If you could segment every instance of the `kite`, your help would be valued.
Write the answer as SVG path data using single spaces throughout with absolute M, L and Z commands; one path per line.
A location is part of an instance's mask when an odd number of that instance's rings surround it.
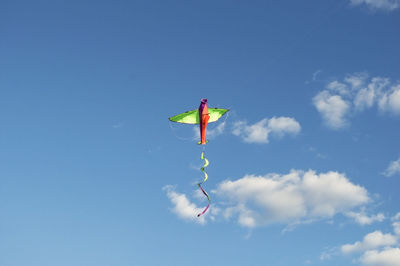
M 179 123 L 190 124 L 199 124 L 200 132 L 200 141 L 197 143 L 201 145 L 205 145 L 209 142 L 206 138 L 206 132 L 207 124 L 216 121 L 229 111 L 228 109 L 216 108 L 208 108 L 207 103 L 207 99 L 201 99 L 200 105 L 198 109 L 186 112 L 169 118 L 170 121 Z M 196 215 L 199 217 L 205 213 L 208 209 L 210 205 L 211 201 L 209 196 L 207 192 L 202 188 L 202 184 L 208 179 L 208 175 L 205 171 L 205 168 L 209 165 L 209 161 L 205 158 L 203 149 L 200 159 L 204 160 L 204 165 L 200 168 L 204 175 L 203 181 L 197 184 L 202 192 L 208 199 L 208 204 L 200 214 Z

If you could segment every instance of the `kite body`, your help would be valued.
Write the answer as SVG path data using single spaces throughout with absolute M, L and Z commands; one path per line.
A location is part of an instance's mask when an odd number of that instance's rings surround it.
M 208 113 L 207 100 L 208 99 L 202 99 L 198 110 L 199 114 L 200 128 L 200 134 L 201 140 L 199 143 L 199 144 L 204 145 L 206 144 L 206 128 L 210 117 Z
M 199 144 L 205 145 L 207 143 L 206 136 L 206 128 L 208 123 L 214 122 L 221 118 L 225 113 L 229 111 L 228 109 L 216 108 L 208 108 L 207 103 L 207 99 L 201 99 L 200 107 L 196 110 L 189 111 L 169 118 L 170 121 L 179 123 L 190 124 L 199 124 L 200 128 L 200 140 Z
M 207 99 L 201 99 L 200 105 L 198 109 L 186 112 L 169 118 L 169 120 L 175 122 L 179 123 L 192 124 L 199 124 L 200 132 L 200 140 L 197 144 L 205 145 L 208 141 L 206 138 L 206 129 L 208 123 L 217 121 L 221 117 L 230 110 L 226 109 L 216 108 L 208 108 L 207 103 Z M 198 183 L 198 185 L 203 194 L 208 198 L 208 204 L 202 212 L 197 215 L 198 217 L 204 214 L 208 209 L 210 205 L 210 198 L 206 191 L 200 186 L 207 180 L 208 176 L 204 169 L 204 168 L 208 166 L 209 162 L 204 156 L 204 149 L 201 155 L 201 159 L 204 160 L 204 164 L 201 170 L 204 174 L 204 178 L 202 182 Z

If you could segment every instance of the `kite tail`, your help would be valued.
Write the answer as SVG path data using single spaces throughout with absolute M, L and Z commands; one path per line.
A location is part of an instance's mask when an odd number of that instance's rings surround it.
M 209 165 L 209 161 L 204 157 L 204 150 L 201 154 L 201 159 L 204 160 L 204 164 L 202 168 L 201 166 L 201 170 L 204 174 L 204 178 L 202 182 L 198 183 L 199 188 L 200 188 L 203 193 L 207 198 L 208 200 L 208 204 L 202 212 L 197 215 L 199 217 L 205 213 L 208 209 L 211 201 L 209 196 L 206 191 L 202 188 L 201 184 L 202 184 L 208 179 L 208 175 L 205 171 L 204 169 Z

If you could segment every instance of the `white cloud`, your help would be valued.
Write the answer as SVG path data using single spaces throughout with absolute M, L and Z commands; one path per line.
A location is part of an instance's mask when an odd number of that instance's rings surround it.
M 386 91 L 391 84 L 390 85 L 390 81 L 388 78 L 378 77 L 373 77 L 370 82 L 367 86 L 368 88 L 373 90 L 380 94 L 384 91 Z
M 400 213 L 398 213 L 391 218 L 394 234 L 389 233 L 385 234 L 378 230 L 365 235 L 362 241 L 358 241 L 353 244 L 346 244 L 341 246 L 340 249 L 341 253 L 346 255 L 353 254 L 357 254 L 361 253 L 361 257 L 357 260 L 364 265 L 389 266 L 400 266 L 400 251 L 399 247 L 400 229 L 400 222 L 397 221 L 400 219 Z
M 337 81 L 332 81 L 325 87 L 328 89 L 333 92 L 337 93 L 341 95 L 347 95 L 349 93 L 347 85 Z
M 365 252 L 362 256 L 360 260 L 364 265 L 381 266 L 399 266 L 400 264 L 400 248 L 388 248 L 381 251 L 377 250 L 373 250 Z
M 355 207 L 366 203 L 370 200 L 366 189 L 350 182 L 345 175 L 336 172 L 332 172 L 317 174 L 311 170 L 306 172 L 293 170 L 288 174 L 284 175 L 274 174 L 269 174 L 262 176 L 247 175 L 240 179 L 233 181 L 228 180 L 220 183 L 214 192 L 219 196 L 228 199 L 230 203 L 225 209 L 225 216 L 231 219 L 234 215 L 238 216 L 238 223 L 247 227 L 252 227 L 266 225 L 273 223 L 297 223 L 300 221 L 332 217 L 336 214 L 342 212 L 346 212 Z
M 343 83 L 337 80 L 333 81 L 326 85 L 326 88 L 313 97 L 313 103 L 317 110 L 321 115 L 326 125 L 333 129 L 339 129 L 348 125 L 348 119 L 358 113 L 376 106 L 382 113 L 389 112 L 395 115 L 400 115 L 400 83 L 391 83 L 388 78 L 374 77 L 368 80 L 368 75 L 365 73 L 356 73 L 345 77 Z
M 384 234 L 380 231 L 379 230 L 368 234 L 364 237 L 363 241 L 358 241 L 353 244 L 346 244 L 341 247 L 341 249 L 342 253 L 347 254 L 353 253 L 356 252 L 361 252 L 370 250 L 385 246 L 389 246 L 393 245 L 397 243 L 397 239 L 394 235 L 390 234 Z
M 318 111 L 320 112 L 327 126 L 333 129 L 338 129 L 342 128 L 346 126 L 346 116 L 350 109 L 349 103 L 344 100 L 340 95 L 331 95 L 326 89 L 316 95 L 313 99 L 313 102 Z
M 173 205 L 172 211 L 179 217 L 184 220 L 195 222 L 200 224 L 204 224 L 205 222 L 205 216 L 203 216 L 197 217 L 197 214 L 201 213 L 203 209 L 198 207 L 193 203 L 189 201 L 185 194 L 181 194 L 175 191 L 174 187 L 170 185 L 168 185 L 163 188 L 166 192 L 168 197 Z
M 292 134 L 294 135 L 299 133 L 301 129 L 300 125 L 295 119 L 287 117 L 272 117 L 268 122 L 268 128 L 270 129 L 272 133 L 276 133 L 277 135 L 282 136 L 285 134 Z
M 400 84 L 391 87 L 389 91 L 385 92 L 381 97 L 378 104 L 379 104 L 379 108 L 383 111 L 388 111 L 393 113 L 394 114 L 399 115 L 400 113 Z
M 274 117 L 270 119 L 265 118 L 256 123 L 248 126 L 246 121 L 239 121 L 234 124 L 234 128 L 232 132 L 234 135 L 242 137 L 245 142 L 252 143 L 269 143 L 269 134 L 274 134 L 281 137 L 287 134 L 295 135 L 299 133 L 301 129 L 300 125 L 294 118 L 286 117 Z
M 332 251 L 328 250 L 330 251 L 325 251 L 321 253 L 319 259 L 322 261 L 331 259 L 332 255 Z
M 233 135 L 240 136 L 244 139 L 245 142 L 252 143 L 269 143 L 268 136 L 270 132 L 270 131 L 267 126 L 268 124 L 268 119 L 264 119 L 252 125 L 248 126 L 246 122 L 242 121 L 236 122 L 234 125 Z
M 375 98 L 375 92 L 373 89 L 369 88 L 361 88 L 357 93 L 354 99 L 354 105 L 356 110 L 361 111 L 362 111 L 373 106 Z
M 362 241 L 357 241 L 352 244 L 345 244 L 338 248 L 343 255 L 354 255 L 361 256 L 357 259 L 353 259 L 353 262 L 359 262 L 363 265 L 390 266 L 400 266 L 400 242 L 399 244 L 400 236 L 400 212 L 391 218 L 394 233 L 389 233 L 385 234 L 378 230 L 365 235 Z M 326 253 L 324 251 L 321 256 Z M 364 212 L 363 208 L 361 212 Z
M 364 72 L 360 72 L 362 73 L 356 73 L 349 75 L 347 75 L 344 79 L 345 82 L 351 85 L 351 87 L 355 88 L 359 88 L 364 85 L 367 78 L 368 78 L 368 74 Z
M 394 10 L 400 7 L 400 0 L 350 0 L 351 4 L 356 5 L 366 4 L 369 8 L 374 9 L 378 9 L 390 11 Z
M 394 220 L 400 220 L 400 212 L 398 212 L 394 217 L 393 215 L 392 220 L 396 221 Z
M 224 131 L 226 126 L 226 122 L 224 121 L 214 128 L 212 128 L 208 129 L 207 135 L 211 138 L 213 138 L 217 136 L 222 134 Z
M 394 175 L 400 173 L 400 156 L 397 160 L 390 162 L 388 166 L 384 172 L 383 173 L 385 176 L 389 177 Z
M 354 219 L 358 224 L 363 225 L 368 225 L 373 223 L 374 222 L 382 222 L 385 218 L 384 214 L 383 213 L 379 213 L 375 215 L 368 216 L 365 212 L 365 208 L 362 208 L 361 212 L 355 212 L 351 211 L 346 213 L 345 215 L 349 217 Z
M 393 222 L 392 224 L 394 232 L 397 236 L 400 236 L 400 222 Z
M 323 70 L 318 70 L 314 72 L 312 76 L 312 81 L 316 81 L 317 79 L 318 73 L 319 75 L 322 71 Z
M 394 232 L 399 238 L 400 236 L 400 212 L 398 213 L 393 217 L 392 216 L 392 221 L 395 221 L 392 224 Z
M 337 81 L 332 81 L 325 87 L 328 89 L 333 92 L 335 92 L 341 95 L 347 95 L 349 93 L 347 85 Z
M 305 171 L 293 170 L 289 173 L 284 175 L 272 173 L 262 176 L 247 175 L 237 180 L 226 180 L 218 184 L 216 189 L 211 192 L 219 198 L 220 206 L 212 206 L 208 215 L 198 218 L 197 214 L 203 210 L 191 202 L 185 194 L 178 193 L 173 186 L 168 185 L 163 188 L 174 207 L 170 208 L 179 218 L 189 221 L 204 224 L 207 217 L 213 220 L 217 217 L 222 217 L 228 220 L 236 220 L 238 224 L 250 228 L 277 223 L 287 224 L 288 226 L 308 223 L 325 218 L 330 218 L 339 213 L 346 214 L 356 207 L 361 207 L 370 201 L 367 190 L 359 185 L 354 184 L 343 174 L 337 172 L 317 173 L 311 170 Z

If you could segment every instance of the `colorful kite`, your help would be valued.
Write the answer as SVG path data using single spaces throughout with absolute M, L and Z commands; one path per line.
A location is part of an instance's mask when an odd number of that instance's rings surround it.
M 200 124 L 200 140 L 197 144 L 204 145 L 209 141 L 206 138 L 206 128 L 208 123 L 214 122 L 221 118 L 225 113 L 229 111 L 228 109 L 214 108 L 207 108 L 207 99 L 201 99 L 200 105 L 198 109 L 186 112 L 169 118 L 170 121 L 179 123 L 192 124 Z M 209 165 L 209 161 L 204 157 L 204 149 L 201 154 L 201 159 L 204 160 L 204 164 L 201 170 L 204 174 L 204 178 L 202 182 L 198 183 L 198 186 L 203 193 L 208 199 L 208 204 L 202 212 L 197 215 L 198 217 L 204 214 L 208 209 L 210 205 L 210 198 L 206 191 L 201 186 L 208 178 L 208 176 L 204 169 Z

